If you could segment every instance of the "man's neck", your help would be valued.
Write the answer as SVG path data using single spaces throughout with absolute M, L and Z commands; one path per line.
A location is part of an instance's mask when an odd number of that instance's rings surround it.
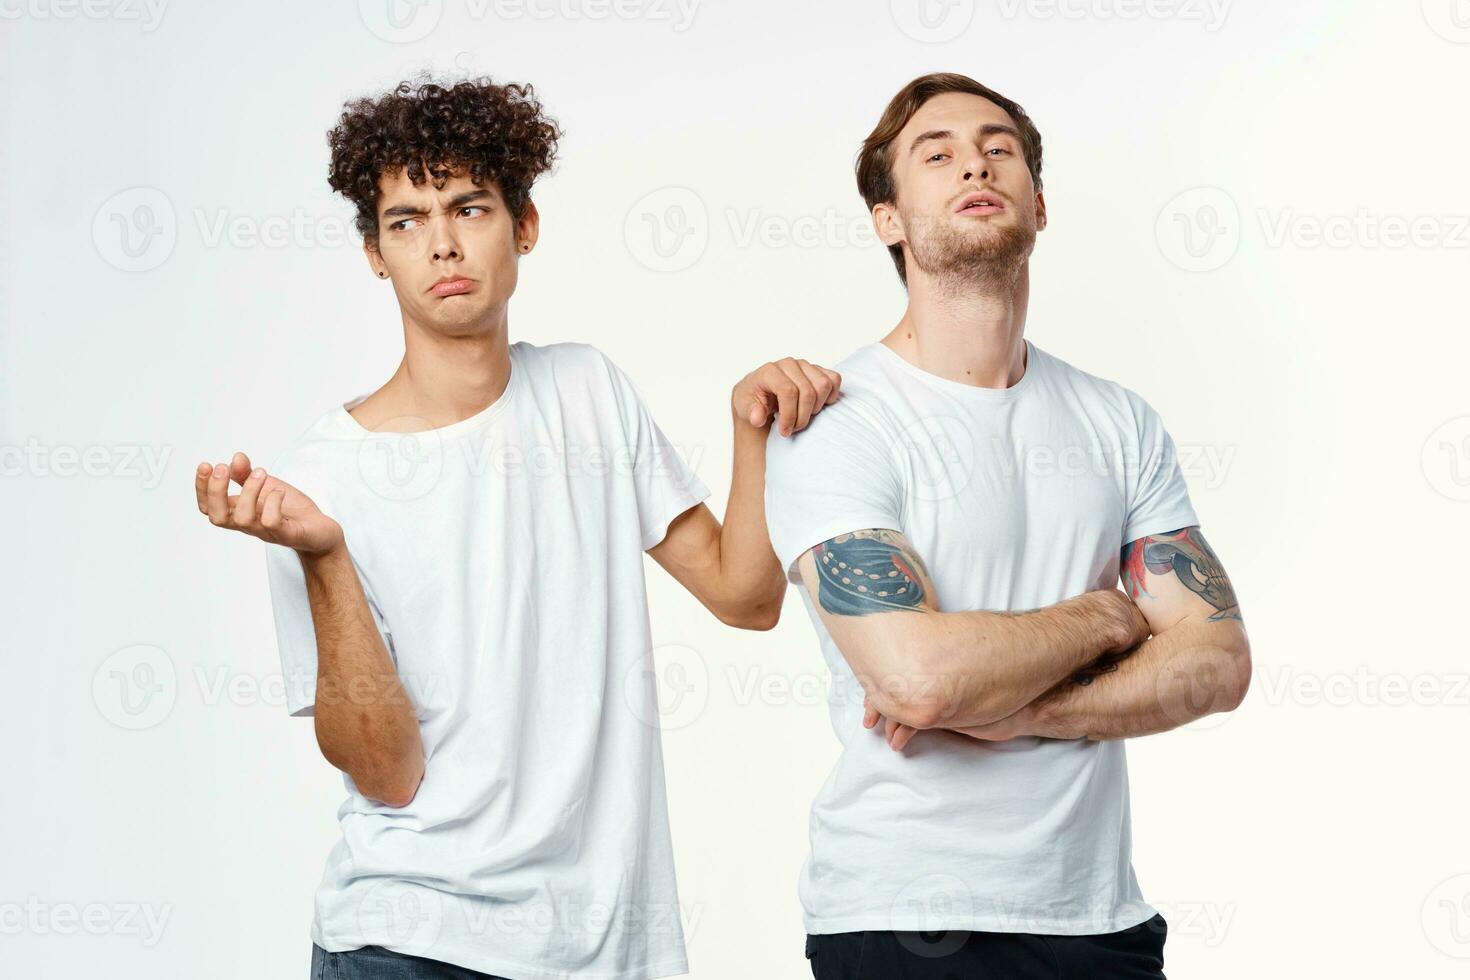
M 977 287 L 969 292 L 940 287 L 929 276 L 909 276 L 909 305 L 899 324 L 880 341 L 920 369 L 947 379 L 980 387 L 1007 388 L 1018 382 L 1025 371 L 1024 329 L 1029 296 L 1029 270 L 1024 266 L 1012 285 L 991 289 Z
M 447 426 L 475 415 L 496 401 L 506 389 L 511 370 L 505 317 L 491 328 L 460 336 L 448 336 L 405 323 L 405 354 L 393 377 L 352 411 L 355 420 L 372 431 L 420 431 Z

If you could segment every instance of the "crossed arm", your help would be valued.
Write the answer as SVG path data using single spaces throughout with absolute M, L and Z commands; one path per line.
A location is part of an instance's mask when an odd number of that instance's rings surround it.
M 868 696 L 867 725 L 886 718 L 890 743 L 900 749 L 917 729 L 949 728 L 980 739 L 1002 740 L 1026 734 L 1055 738 L 1118 738 L 1163 731 L 1239 704 L 1250 681 L 1249 646 L 1228 577 L 1196 526 L 1133 541 L 1123 549 L 1123 590 L 1098 590 L 1027 612 L 944 612 L 939 609 L 929 575 L 910 543 L 897 530 L 871 529 L 838 536 L 811 549 L 799 561 L 800 572 L 825 625 Z
M 1125 588 L 1151 625 L 1152 636 L 1087 683 L 1064 683 L 1052 689 L 1027 708 L 1013 724 L 1024 733 L 1056 738 L 1125 738 L 1167 731 L 1216 712 L 1234 710 L 1245 697 L 1251 678 L 1250 644 L 1233 589 L 1223 567 L 1197 525 L 1132 541 L 1122 549 L 1121 575 Z M 985 739 L 997 733 L 977 731 L 965 733 Z

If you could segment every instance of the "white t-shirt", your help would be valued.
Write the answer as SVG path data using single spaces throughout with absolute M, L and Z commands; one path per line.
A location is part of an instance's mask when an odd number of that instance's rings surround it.
M 665 797 L 642 553 L 662 540 L 670 522 L 709 493 L 659 430 L 630 380 L 597 348 L 576 342 L 537 346 L 522 342 L 510 346 L 511 375 L 501 397 L 479 413 L 449 426 L 411 434 L 367 431 L 348 412 L 361 398 L 327 411 L 269 470 L 304 491 L 341 526 L 392 660 L 417 709 L 426 759 L 426 774 L 411 804 L 396 809 L 365 798 L 344 774 L 348 795 L 338 812 L 343 837 L 331 852 L 316 896 L 312 940 L 331 952 L 372 944 L 510 978 L 655 978 L 687 972 Z M 301 564 L 294 550 L 267 546 L 269 580 L 291 715 L 311 715 L 316 698 L 316 645 Z
M 1171 440 L 1153 409 L 1132 391 L 1069 366 L 1030 343 L 1023 377 L 1007 390 L 969 386 L 924 371 L 879 342 L 863 346 L 835 367 L 843 377 L 842 395 L 793 438 L 767 441 L 766 515 L 775 551 L 794 582 L 801 582 L 794 562 L 812 546 L 841 534 L 875 527 L 901 530 L 929 569 L 941 611 L 1020 611 L 1046 606 L 1090 590 L 1116 587 L 1124 542 L 1197 523 Z M 863 930 L 947 930 L 1087 934 L 1120 930 L 1151 918 L 1132 870 L 1124 742 L 1025 738 L 989 743 L 942 731 L 920 732 L 901 753 L 888 748 L 881 731 L 862 728 L 862 691 L 803 586 L 800 590 L 831 673 L 830 717 L 843 750 L 810 811 L 810 845 L 799 886 L 807 931 L 816 934 Z

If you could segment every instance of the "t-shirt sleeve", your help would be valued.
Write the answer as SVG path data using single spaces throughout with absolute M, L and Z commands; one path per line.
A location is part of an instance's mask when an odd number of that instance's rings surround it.
M 817 414 L 806 429 L 787 438 L 774 431 L 767 437 L 766 448 L 765 513 L 772 546 L 790 582 L 799 582 L 796 560 L 813 546 L 842 534 L 873 528 L 901 530 L 903 494 L 889 442 L 870 418 L 856 407 L 855 396 L 847 395 Z
M 1128 511 L 1122 540 L 1125 544 L 1149 535 L 1171 531 L 1198 524 L 1179 462 L 1175 445 L 1160 416 L 1146 401 L 1130 392 L 1130 400 L 1137 426 L 1138 439 L 1137 466 L 1130 467 Z
M 661 542 L 673 520 L 708 497 L 711 492 L 655 422 L 638 388 L 628 376 L 605 355 L 600 355 L 612 378 L 627 447 L 626 461 L 631 467 L 637 503 L 642 548 L 645 552 Z

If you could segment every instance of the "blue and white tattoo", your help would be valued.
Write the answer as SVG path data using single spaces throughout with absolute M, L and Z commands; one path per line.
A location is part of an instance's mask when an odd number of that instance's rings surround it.
M 819 581 L 819 602 L 826 612 L 841 615 L 858 615 L 897 610 L 914 610 L 921 607 L 924 597 L 923 578 L 928 575 L 919 558 L 905 548 L 901 535 L 894 531 L 875 529 L 841 535 L 816 546 L 813 550 Z

